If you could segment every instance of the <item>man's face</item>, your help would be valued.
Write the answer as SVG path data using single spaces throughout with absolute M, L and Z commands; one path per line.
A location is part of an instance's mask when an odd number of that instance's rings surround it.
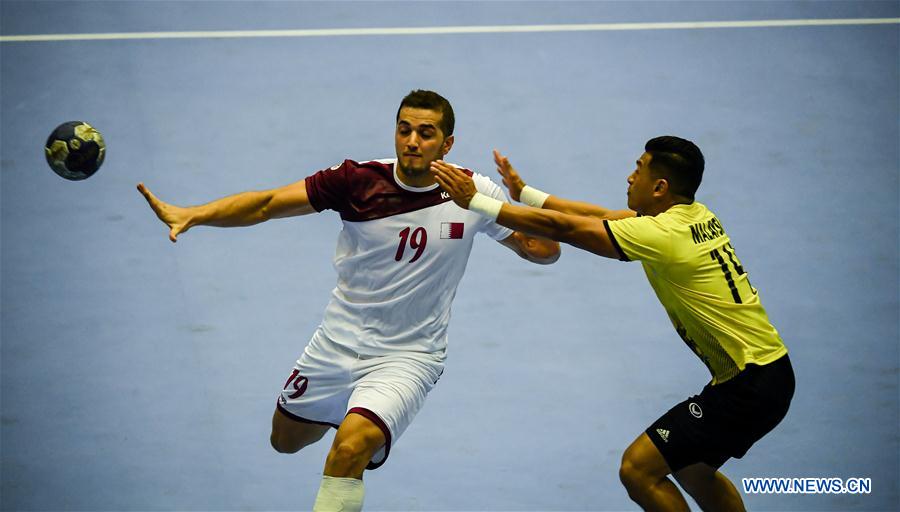
M 441 111 L 406 107 L 400 110 L 395 132 L 395 148 L 400 167 L 406 175 L 419 176 L 428 174 L 431 162 L 441 159 L 448 153 L 453 143 L 453 136 L 445 137 L 439 125 L 442 118 Z
M 627 202 L 628 208 L 640 213 L 645 212 L 652 203 L 656 185 L 659 179 L 653 177 L 649 167 L 652 156 L 645 151 L 636 162 L 636 168 L 628 178 L 627 181 L 629 185 L 627 193 L 628 198 Z

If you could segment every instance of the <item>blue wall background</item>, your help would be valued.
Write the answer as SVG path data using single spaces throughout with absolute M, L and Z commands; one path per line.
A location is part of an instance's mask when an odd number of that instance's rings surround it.
M 284 185 L 344 159 L 390 158 L 396 104 L 412 88 L 434 88 L 454 102 L 457 142 L 448 159 L 493 176 L 490 149 L 505 151 L 530 183 L 558 195 L 624 208 L 627 176 L 646 139 L 669 132 L 695 140 L 707 156 L 707 172 L 698 198 L 717 212 L 790 350 L 799 382 L 787 419 L 746 456 L 723 467 L 728 477 L 870 477 L 874 487 L 870 495 L 747 495 L 752 510 L 890 510 L 898 504 L 898 309 L 898 118 L 898 24 L 857 26 L 462 35 L 42 42 L 0 42 L 2 301 L 0 437 L 0 506 L 5 510 L 282 510 L 311 508 L 329 440 L 290 457 L 277 454 L 268 445 L 269 424 L 275 396 L 319 321 L 334 281 L 331 259 L 340 223 L 334 214 L 271 222 L 248 229 L 196 228 L 174 245 L 133 186 L 141 180 L 162 198 L 177 204 L 198 204 L 235 192 Z M 635 510 L 617 479 L 621 451 L 656 417 L 709 380 L 707 372 L 676 336 L 637 265 L 605 260 L 566 247 L 560 262 L 547 268 L 530 265 L 485 237 L 477 243 L 455 303 L 447 372 L 385 466 L 367 474 L 367 510 Z M 0 2 L 2 35 L 94 32 L 381 27 L 899 17 L 897 2 Z M 99 127 L 109 144 L 106 164 L 86 182 L 64 182 L 47 168 L 40 146 L 55 125 L 77 118 Z

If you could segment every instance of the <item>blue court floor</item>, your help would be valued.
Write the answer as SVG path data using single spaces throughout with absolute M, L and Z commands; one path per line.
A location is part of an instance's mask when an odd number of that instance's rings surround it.
M 722 471 L 738 484 L 746 477 L 871 478 L 870 494 L 744 494 L 749 510 L 897 510 L 900 503 L 900 372 L 898 221 L 900 217 L 900 24 L 826 26 L 354 35 L 303 37 L 222 37 L 0 42 L 0 385 L 0 509 L 9 511 L 308 510 L 313 503 L 331 436 L 294 456 L 274 453 L 268 439 L 274 399 L 319 321 L 336 278 L 330 263 L 341 222 L 333 212 L 239 229 L 195 228 L 173 244 L 134 186 L 143 181 L 163 200 L 194 205 L 237 192 L 285 185 L 343 160 L 393 157 L 394 114 L 403 95 L 416 88 L 434 89 L 449 98 L 456 110 L 456 144 L 447 159 L 492 176 L 491 148 L 505 152 L 529 183 L 554 194 L 624 208 L 626 179 L 647 138 L 670 133 L 694 140 L 706 154 L 707 170 L 697 198 L 716 211 L 790 351 L 797 377 L 797 392 L 786 420 L 742 459 L 727 462 Z M 447 371 L 383 468 L 366 474 L 366 511 L 637 511 L 619 483 L 617 472 L 623 449 L 668 407 L 701 389 L 710 376 L 673 330 L 638 265 L 606 260 L 567 247 L 553 266 L 531 266 L 485 236 L 477 241 L 454 304 Z M 446 27 L 900 17 L 897 1 L 833 2 L 83 2 L 0 1 L 0 35 L 295 29 Z M 49 171 L 40 147 L 54 126 L 78 118 L 101 130 L 109 148 L 104 168 L 85 182 L 66 182 Z

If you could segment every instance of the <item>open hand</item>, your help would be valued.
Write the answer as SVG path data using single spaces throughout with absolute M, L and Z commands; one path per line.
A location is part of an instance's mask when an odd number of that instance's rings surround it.
M 173 243 L 177 241 L 177 236 L 181 233 L 186 232 L 190 227 L 190 216 L 187 208 L 178 207 L 164 202 L 155 197 L 143 183 L 138 183 L 137 188 L 147 201 L 160 220 L 169 226 L 170 230 L 169 237 Z
M 440 160 L 437 160 L 431 163 L 431 170 L 434 174 L 436 180 L 443 190 L 450 194 L 455 203 L 461 207 L 467 209 L 469 204 L 477 191 L 474 183 L 471 177 L 461 170 Z
M 521 178 L 517 172 L 512 166 L 507 158 L 499 153 L 497 150 L 493 150 L 494 160 L 497 166 L 497 172 L 501 175 L 503 183 L 508 189 L 512 199 L 516 201 L 520 201 L 521 192 L 525 185 L 525 183 Z

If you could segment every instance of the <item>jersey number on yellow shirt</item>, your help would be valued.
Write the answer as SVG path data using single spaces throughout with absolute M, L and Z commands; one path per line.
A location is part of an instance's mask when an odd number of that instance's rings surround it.
M 736 287 L 734 279 L 727 263 L 717 248 L 709 252 L 712 259 L 718 262 L 723 272 L 732 295 L 736 303 L 742 303 L 741 297 Z M 739 278 L 746 273 L 736 256 L 734 249 L 729 242 L 724 245 L 722 249 L 728 257 Z M 754 296 L 758 292 L 750 285 L 748 276 L 747 281 Z

